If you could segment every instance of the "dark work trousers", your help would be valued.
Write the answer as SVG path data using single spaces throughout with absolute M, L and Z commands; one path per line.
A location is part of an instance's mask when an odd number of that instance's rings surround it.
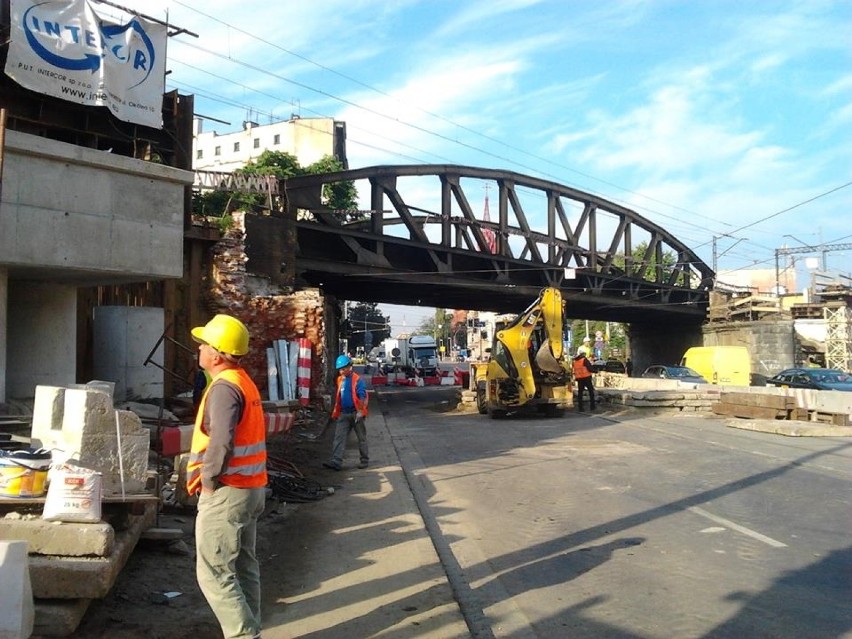
M 591 376 L 583 378 L 578 378 L 577 381 L 578 388 L 577 392 L 578 410 L 583 411 L 584 410 L 583 395 L 584 390 L 588 392 L 591 410 L 595 410 L 595 394 Z

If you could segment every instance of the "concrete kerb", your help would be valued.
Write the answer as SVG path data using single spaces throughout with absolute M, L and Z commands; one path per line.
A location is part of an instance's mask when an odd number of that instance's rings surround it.
M 367 422 L 370 457 L 369 467 L 364 470 L 353 468 L 357 462 L 357 447 L 352 437 L 349 441 L 342 471 L 319 470 L 318 480 L 336 488 L 334 494 L 304 509 L 299 507 L 284 525 L 299 531 L 302 514 L 310 512 L 309 520 L 318 534 L 296 562 L 301 572 L 286 586 L 288 594 L 281 607 L 273 606 L 265 611 L 263 636 L 272 639 L 294 636 L 407 636 L 408 628 L 415 626 L 421 639 L 464 639 L 471 636 L 453 589 L 418 506 L 409 477 L 403 468 L 375 391 L 371 391 L 370 412 Z M 317 464 L 327 458 L 333 426 L 322 437 Z
M 820 423 L 790 420 L 752 419 L 735 419 L 725 420 L 728 427 L 774 434 L 792 437 L 852 437 L 852 427 L 846 427 Z

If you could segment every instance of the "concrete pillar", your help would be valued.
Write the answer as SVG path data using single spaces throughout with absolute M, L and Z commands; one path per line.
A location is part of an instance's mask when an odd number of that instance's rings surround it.
M 8 335 L 7 324 L 8 302 L 8 274 L 5 268 L 0 267 L 0 404 L 4 403 L 6 399 L 6 384 L 7 344 L 6 336 Z
M 640 376 L 647 367 L 654 364 L 664 364 L 675 365 L 679 364 L 684 353 L 690 347 L 703 345 L 701 322 L 690 324 L 686 323 L 654 324 L 631 323 L 629 328 L 630 344 L 635 376 Z
M 8 398 L 34 398 L 36 385 L 66 386 L 76 383 L 77 316 L 77 292 L 76 287 L 49 283 L 12 281 L 8 285 L 8 312 L 7 369 L 6 392 Z
M 0 598 L 0 639 L 26 639 L 32 635 L 34 621 L 34 606 L 28 560 L 28 545 L 26 541 L 0 541 L 0 581 L 3 585 L 3 594 Z

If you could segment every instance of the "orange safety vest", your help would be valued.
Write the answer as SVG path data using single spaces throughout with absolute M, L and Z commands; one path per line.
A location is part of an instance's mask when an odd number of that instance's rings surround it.
M 219 373 L 208 386 L 202 398 L 196 418 L 187 468 L 187 493 L 193 495 L 201 490 L 201 471 L 205 452 L 209 444 L 209 437 L 203 428 L 206 400 L 211 388 L 219 379 L 232 383 L 240 389 L 245 401 L 242 417 L 234 429 L 233 449 L 225 467 L 218 479 L 222 484 L 240 488 L 252 488 L 266 486 L 268 480 L 266 468 L 266 425 L 259 391 L 244 369 L 227 369 Z
M 368 397 L 363 400 L 357 397 L 357 384 L 360 378 L 356 373 L 352 372 L 351 375 L 351 384 L 350 384 L 353 402 L 356 408 L 356 411 L 362 413 L 365 417 L 369 414 L 367 408 L 368 402 Z M 341 399 L 343 375 L 339 375 L 337 379 L 337 390 L 335 396 L 335 404 L 331 416 L 336 419 L 341 414 L 342 408 Z
M 582 379 L 586 378 L 591 377 L 591 373 L 588 369 L 585 364 L 585 358 L 575 358 L 572 364 L 573 368 L 573 372 L 575 379 Z

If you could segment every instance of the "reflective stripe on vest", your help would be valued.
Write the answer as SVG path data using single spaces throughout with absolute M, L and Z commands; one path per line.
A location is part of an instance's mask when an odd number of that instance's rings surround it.
M 572 365 L 575 379 L 581 379 L 591 377 L 591 373 L 586 366 L 584 357 L 578 359 L 574 359 Z
M 361 400 L 357 396 L 357 384 L 360 378 L 356 373 L 351 372 L 351 390 L 353 402 L 357 412 L 361 412 L 366 417 L 368 414 L 368 399 Z M 337 390 L 335 396 L 335 404 L 331 416 L 336 419 L 341 414 L 342 410 L 341 396 L 344 376 L 340 375 L 337 379 Z
M 204 454 L 209 444 L 209 437 L 203 429 L 206 401 L 209 391 L 218 380 L 226 381 L 238 387 L 244 399 L 243 413 L 234 430 L 233 439 L 233 449 L 218 479 L 221 484 L 242 488 L 261 487 L 267 485 L 266 458 L 266 426 L 259 391 L 244 369 L 225 369 L 215 377 L 203 395 L 196 418 L 187 470 L 187 491 L 191 495 L 201 490 L 201 471 L 204 459 Z

